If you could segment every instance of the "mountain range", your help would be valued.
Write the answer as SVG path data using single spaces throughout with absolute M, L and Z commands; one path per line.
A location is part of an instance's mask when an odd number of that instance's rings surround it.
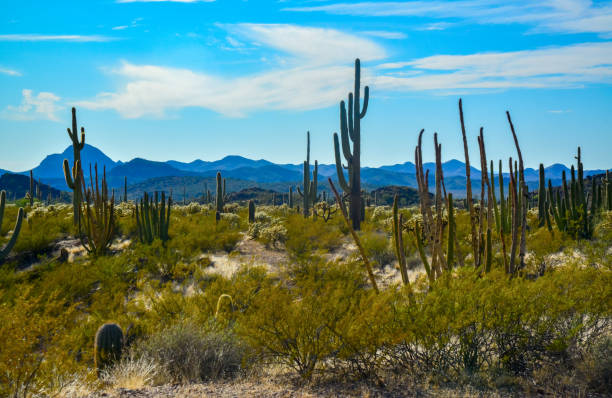
M 89 166 L 96 163 L 100 174 L 105 167 L 110 187 L 122 188 L 126 177 L 130 186 L 138 185 L 138 191 L 148 189 L 146 181 L 151 180 L 171 182 L 178 192 L 187 181 L 209 184 L 209 189 L 214 190 L 214 180 L 210 180 L 219 170 L 225 179 L 250 182 L 236 186 L 247 187 L 257 186 L 268 189 L 275 188 L 279 189 L 300 184 L 302 180 L 303 164 L 277 164 L 263 159 L 254 160 L 234 155 L 227 156 L 222 159 L 213 161 L 195 160 L 189 163 L 172 160 L 163 162 L 137 158 L 124 162 L 113 160 L 96 147 L 86 144 L 81 153 L 82 165 L 87 177 L 89 173 Z M 364 188 L 369 190 L 391 185 L 416 187 L 415 165 L 408 161 L 404 163 L 377 167 L 362 167 L 361 176 Z M 73 160 L 73 151 L 70 145 L 63 153 L 47 155 L 33 171 L 34 178 L 59 190 L 68 190 L 63 175 L 62 163 L 64 159 Z M 465 164 L 459 160 L 453 159 L 443 163 L 445 182 L 447 190 L 459 195 L 465 194 Z M 554 185 L 559 185 L 563 171 L 569 175 L 569 168 L 561 164 L 554 164 L 545 168 L 546 178 L 551 179 Z M 326 189 L 328 176 L 336 180 L 336 168 L 334 164 L 319 164 L 319 183 L 322 189 Z M 525 172 L 526 183 L 533 189 L 537 187 L 539 179 L 539 171 L 528 167 Z M 479 191 L 481 174 L 478 169 L 471 167 L 471 175 L 475 192 Z M 424 163 L 424 169 L 429 170 L 432 188 L 435 162 Z M 585 176 L 605 173 L 605 170 L 585 170 Z M 29 170 L 17 174 L 29 175 Z M 509 174 L 504 173 L 506 185 Z M 0 170 L 0 176 L 8 171 Z

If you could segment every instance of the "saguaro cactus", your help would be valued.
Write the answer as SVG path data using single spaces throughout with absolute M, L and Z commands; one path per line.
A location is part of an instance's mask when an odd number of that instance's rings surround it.
M 124 191 L 123 202 L 127 202 L 128 201 L 127 188 L 127 176 L 125 176 L 124 179 Z
M 315 159 L 315 164 L 312 179 L 310 177 L 310 133 L 307 131 L 307 160 L 304 161 L 303 166 L 303 190 L 300 190 L 299 185 L 297 188 L 298 193 L 303 199 L 303 214 L 305 218 L 309 216 L 310 210 L 319 199 L 317 194 L 318 178 L 318 163 Z
M 288 206 L 291 210 L 293 207 L 293 187 L 289 187 L 288 200 Z
M 334 132 L 334 144 L 336 168 L 339 184 L 343 191 L 348 194 L 350 204 L 349 207 L 349 216 L 351 220 L 353 229 L 360 230 L 361 214 L 361 199 L 360 169 L 361 139 L 360 121 L 366 115 L 369 98 L 369 86 L 364 87 L 364 99 L 363 108 L 361 108 L 360 101 L 360 59 L 355 59 L 355 75 L 354 92 L 348 94 L 348 115 L 346 109 L 345 101 L 340 101 L 340 127 L 342 142 L 342 152 L 347 164 L 346 167 L 342 164 L 338 134 Z M 344 176 L 343 169 L 348 169 L 348 173 L 349 181 L 347 182 Z M 350 140 L 353 143 L 351 152 Z
M 248 203 L 248 222 L 250 223 L 254 223 L 255 221 L 255 204 L 253 200 L 249 200 Z
M 112 323 L 105 323 L 96 332 L 94 344 L 94 356 L 95 366 L 99 378 L 102 374 L 103 370 L 117 362 L 120 361 L 123 348 L 124 340 L 123 332 L 119 325 Z
M 226 197 L 226 186 L 225 179 L 222 179 L 221 173 L 217 171 L 216 180 L 216 211 L 222 214 L 224 206 Z
M 16 242 L 19 235 L 24 215 L 24 211 L 23 208 L 19 208 L 16 223 L 13 232 L 9 241 L 4 247 L 0 249 L 0 263 L 4 261 L 14 246 Z M 3 220 L 6 198 L 6 193 L 3 189 L 0 193 L 0 228 Z
M 34 171 L 30 170 L 30 181 L 29 191 L 27 196 L 29 200 L 30 207 L 32 207 L 34 202 L 34 183 L 33 172 Z
M 74 225 L 79 225 L 80 206 L 82 195 L 81 180 L 77 177 L 82 173 L 80 152 L 84 148 L 85 142 L 85 132 L 84 127 L 81 127 L 81 140 L 79 141 L 77 129 L 76 110 L 73 106 L 72 111 L 72 131 L 69 127 L 67 130 L 69 136 L 72 142 L 74 157 L 72 171 L 70 168 L 68 160 L 66 158 L 63 165 L 64 173 L 67 186 L 73 191 L 73 219 Z

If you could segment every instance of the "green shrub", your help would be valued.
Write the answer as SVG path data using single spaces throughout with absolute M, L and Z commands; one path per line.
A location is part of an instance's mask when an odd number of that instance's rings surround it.
M 296 214 L 288 215 L 285 225 L 287 232 L 287 237 L 286 248 L 291 255 L 297 258 L 304 257 L 308 257 L 318 250 L 329 251 L 340 246 L 341 242 L 342 234 L 335 225 L 330 222 L 326 223 L 321 220 L 315 220 L 301 216 Z

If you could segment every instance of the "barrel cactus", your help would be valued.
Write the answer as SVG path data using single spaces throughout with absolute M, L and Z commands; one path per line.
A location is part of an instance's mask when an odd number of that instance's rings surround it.
M 102 371 L 120 360 L 123 348 L 124 340 L 123 332 L 119 325 L 112 323 L 107 323 L 100 326 L 95 335 L 94 352 L 95 367 L 99 376 L 101 375 Z

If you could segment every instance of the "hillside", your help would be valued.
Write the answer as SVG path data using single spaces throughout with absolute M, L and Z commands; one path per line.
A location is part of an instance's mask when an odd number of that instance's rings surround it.
M 19 199 L 23 198 L 30 188 L 30 178 L 24 175 L 8 173 L 0 176 L 0 190 L 6 191 L 7 199 L 10 200 Z M 40 199 L 44 201 L 48 198 L 50 193 L 54 202 L 58 200 L 63 201 L 69 200 L 70 196 L 67 192 L 63 192 L 43 183 L 35 182 L 34 191 L 36 196 L 36 185 L 38 185 L 40 192 Z

